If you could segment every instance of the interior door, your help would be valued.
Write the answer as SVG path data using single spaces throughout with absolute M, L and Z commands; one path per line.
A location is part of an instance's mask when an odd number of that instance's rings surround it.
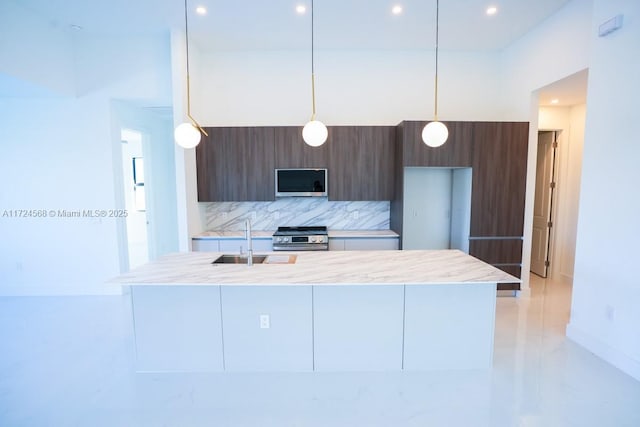
M 555 149 L 557 145 L 555 138 L 555 132 L 547 131 L 538 133 L 538 147 L 536 173 L 536 179 L 533 224 L 531 263 L 531 271 L 540 276 L 546 278 L 548 274 L 549 267 L 550 237 L 552 224 L 551 219 L 553 198 L 555 163 Z

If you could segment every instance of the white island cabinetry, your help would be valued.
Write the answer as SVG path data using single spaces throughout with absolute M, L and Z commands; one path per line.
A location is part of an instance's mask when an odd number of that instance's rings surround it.
M 295 264 L 224 265 L 211 263 L 221 252 L 191 252 L 166 256 L 113 280 L 113 284 L 131 287 L 138 372 L 241 371 L 382 371 L 452 369 L 488 369 L 492 365 L 496 284 L 517 279 L 460 251 L 316 251 L 295 253 Z M 273 260 L 281 260 L 283 252 L 273 254 Z

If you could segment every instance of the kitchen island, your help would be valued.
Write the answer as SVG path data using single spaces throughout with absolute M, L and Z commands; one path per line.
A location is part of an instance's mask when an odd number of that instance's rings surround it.
M 133 309 L 137 370 L 143 372 L 209 371 L 362 371 L 490 368 L 492 363 L 495 312 L 496 284 L 519 280 L 458 250 L 376 251 L 272 253 L 263 264 L 211 264 L 222 253 L 196 252 L 168 255 L 111 281 L 130 288 Z

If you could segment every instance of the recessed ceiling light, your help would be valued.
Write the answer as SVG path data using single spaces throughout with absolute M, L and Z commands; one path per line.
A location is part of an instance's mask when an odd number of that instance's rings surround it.
M 551 102 L 551 104 L 557 104 L 559 103 L 559 99 L 553 99 L 549 102 Z
M 400 5 L 394 5 L 392 8 L 392 14 L 397 15 L 401 14 L 403 10 L 402 6 Z
M 196 9 L 196 13 L 199 15 L 205 15 L 207 14 L 207 10 L 206 7 L 202 6 L 198 6 Z
M 296 12 L 301 15 L 306 13 L 306 6 L 304 5 L 297 5 L 296 8 Z
M 493 6 L 491 6 L 486 9 L 486 14 L 490 16 L 496 14 L 498 10 L 497 7 Z

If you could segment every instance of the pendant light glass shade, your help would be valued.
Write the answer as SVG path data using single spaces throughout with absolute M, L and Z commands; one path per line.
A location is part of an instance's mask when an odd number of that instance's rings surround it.
M 328 131 L 326 126 L 321 122 L 317 120 L 310 120 L 304 127 L 302 133 L 303 139 L 305 143 L 311 146 L 316 147 L 322 145 L 327 139 L 328 135 Z
M 432 121 L 425 126 L 422 132 L 422 137 L 423 141 L 427 146 L 434 147 L 438 147 L 442 145 L 447 141 L 448 137 L 448 130 L 446 126 L 442 122 L 436 121 Z
M 422 135 L 423 142 L 428 146 L 433 148 L 442 146 L 448 140 L 448 130 L 445 124 L 438 121 L 438 67 L 439 23 L 439 0 L 436 0 L 436 27 L 435 62 L 435 75 L 434 108 L 434 121 L 430 122 L 423 128 Z
M 176 127 L 174 133 L 174 137 L 176 144 L 183 148 L 188 149 L 193 148 L 198 145 L 201 139 L 201 132 L 191 123 L 185 122 Z

